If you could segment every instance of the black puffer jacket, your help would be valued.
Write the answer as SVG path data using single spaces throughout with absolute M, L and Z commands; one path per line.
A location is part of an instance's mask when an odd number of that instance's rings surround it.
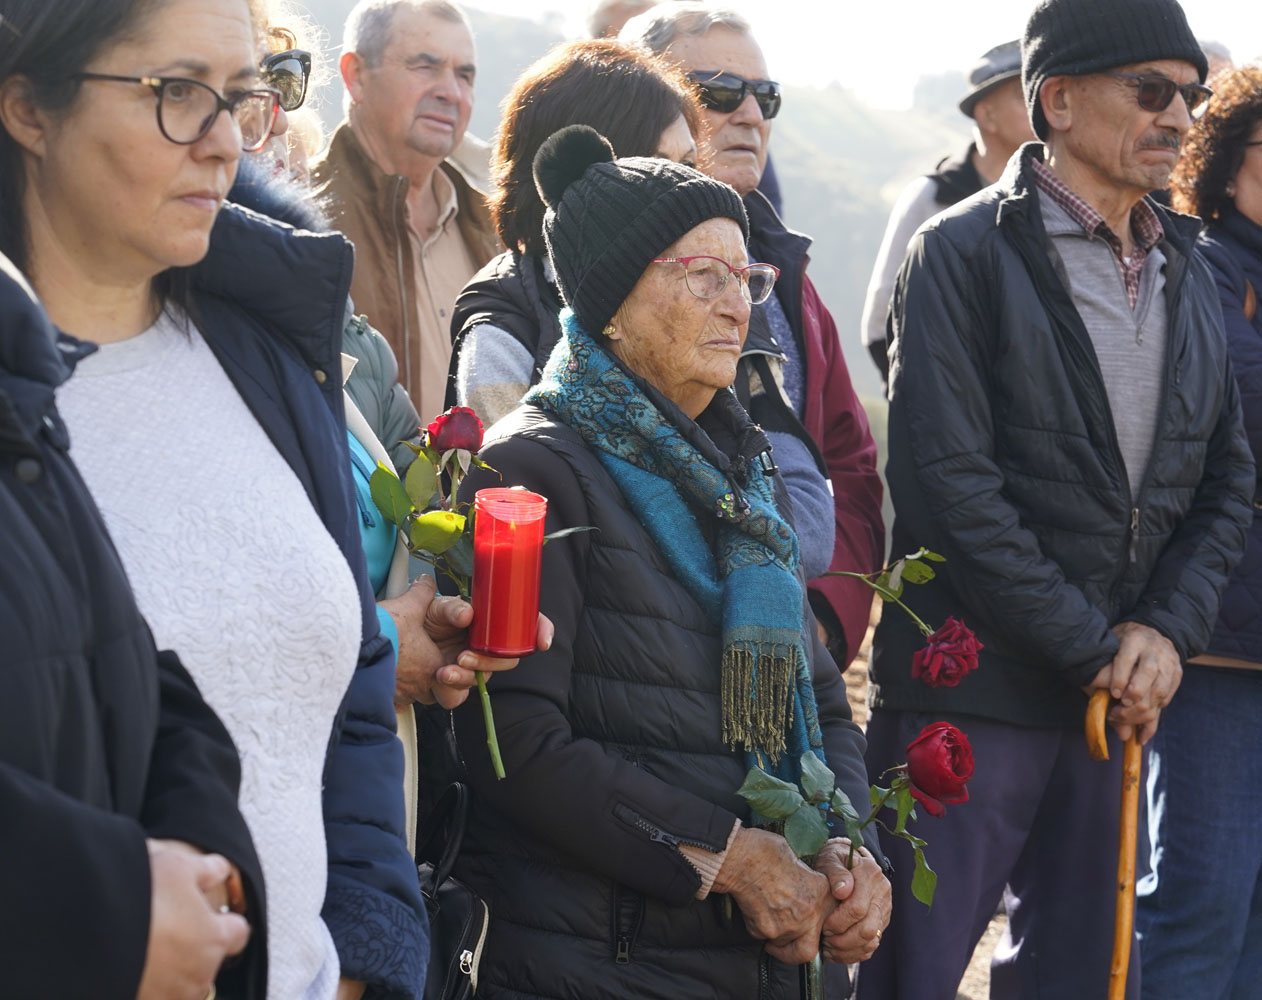
M 894 551 L 904 553 L 924 544 L 948 558 L 935 582 L 911 589 L 921 617 L 941 624 L 947 615 L 962 616 L 986 645 L 979 670 L 955 688 L 929 688 L 910 678 L 910 658 L 923 641 L 904 616 L 887 609 L 877 633 L 873 673 L 876 705 L 894 709 L 972 713 L 1029 726 L 1081 727 L 1085 698 L 1080 690 L 1117 652 L 1111 626 L 1122 620 L 1141 622 L 1165 634 L 1185 660 L 1205 649 L 1229 573 L 1241 556 L 1253 511 L 1254 469 L 1241 421 L 1239 395 L 1229 366 L 1217 291 L 1204 259 L 1194 250 L 1199 221 L 1156 207 L 1165 230 L 1168 371 L 1154 447 L 1144 480 L 1132 490 L 1120 454 L 1106 392 L 1088 333 L 1051 263 L 1029 163 L 1043 148 L 1030 143 L 1013 160 L 1000 182 L 946 213 L 913 240 L 895 293 L 888 475 L 896 512 Z
M 262 998 L 266 991 L 266 926 L 261 869 L 237 801 L 240 767 L 230 736 L 172 652 L 157 652 L 98 511 L 68 454 L 67 431 L 56 409 L 54 392 L 89 348 L 56 335 L 43 313 L 0 256 L 0 642 L 0 857 L 0 894 L 7 903 L 0 918 L 0 965 L 4 997 L 131 999 L 135 996 L 145 961 L 150 924 L 150 867 L 145 838 L 173 838 L 225 855 L 239 867 L 245 880 L 253 932 L 247 952 L 219 975 L 219 995 Z
M 575 431 L 541 409 L 524 405 L 500 422 L 481 455 L 510 483 L 525 485 L 549 498 L 547 530 L 587 524 L 598 529 L 551 543 L 544 549 L 541 608 L 557 626 L 552 649 L 523 659 L 517 669 L 495 677 L 491 689 L 507 779 L 497 783 L 490 770 L 477 698 L 454 713 L 455 727 L 474 791 L 468 835 L 457 873 L 485 894 L 493 914 L 479 981 L 479 998 L 590 1000 L 797 998 L 799 971 L 769 959 L 721 894 L 697 903 L 698 875 L 675 846 L 684 843 L 722 850 L 738 816 L 747 821 L 750 813 L 735 793 L 746 773 L 743 755 L 729 751 L 720 740 L 720 636 L 623 499 L 619 489 Z M 843 681 L 832 659 L 814 642 L 814 675 L 828 758 L 842 786 L 857 803 L 867 799 L 862 733 L 850 719 Z M 501 482 L 497 475 L 474 470 L 461 494 Z

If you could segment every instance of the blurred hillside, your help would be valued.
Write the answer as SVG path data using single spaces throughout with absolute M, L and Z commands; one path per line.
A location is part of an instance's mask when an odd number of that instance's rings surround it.
M 864 397 L 880 396 L 876 370 L 859 341 L 859 324 L 865 288 L 890 205 L 903 185 L 913 177 L 931 169 L 940 158 L 961 148 L 968 135 L 967 123 L 954 106 L 964 87 L 959 73 L 922 77 L 915 90 L 915 107 L 909 111 L 875 110 L 839 86 L 822 89 L 787 88 L 782 112 L 775 123 L 772 151 L 784 195 L 786 223 L 814 237 L 810 274 L 833 313 L 857 390 Z M 563 38 L 557 24 L 470 11 L 478 49 L 477 95 L 470 131 L 490 140 L 498 123 L 502 98 L 523 69 Z M 348 0 L 304 0 L 308 10 L 327 32 L 330 65 L 338 52 Z M 341 116 L 341 81 L 335 77 L 321 96 L 320 110 L 330 130 Z

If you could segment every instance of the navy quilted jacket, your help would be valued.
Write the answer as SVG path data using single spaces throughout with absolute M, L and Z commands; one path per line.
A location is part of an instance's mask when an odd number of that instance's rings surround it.
M 1214 274 L 1222 305 L 1229 352 L 1239 390 L 1246 432 L 1254 456 L 1262 455 L 1262 309 L 1256 309 L 1251 322 L 1243 312 L 1249 282 L 1256 296 L 1262 293 L 1262 228 L 1233 210 L 1229 215 L 1211 225 L 1201 240 L 1201 248 Z M 1220 615 L 1208 648 L 1210 653 L 1262 662 L 1262 521 L 1255 516 L 1260 503 L 1255 493 L 1254 505 L 1255 517 L 1249 529 L 1246 551 L 1225 592 Z
M 362 549 L 345 426 L 340 353 L 353 260 L 353 248 L 342 235 L 304 232 L 231 204 L 218 215 L 207 257 L 192 270 L 192 310 L 203 336 L 241 396 L 304 487 L 314 507 L 349 562 L 361 592 L 363 635 L 359 659 L 331 738 L 324 779 L 324 815 L 329 858 L 327 890 L 322 915 L 336 944 L 343 976 L 369 982 L 369 999 L 411 1000 L 421 994 L 428 951 L 427 922 L 415 870 L 404 839 L 403 756 L 394 732 L 395 658 L 389 640 L 382 635 Z

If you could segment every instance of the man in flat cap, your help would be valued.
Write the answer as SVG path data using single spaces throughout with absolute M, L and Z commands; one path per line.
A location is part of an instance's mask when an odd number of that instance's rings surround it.
M 977 763 L 966 801 L 913 825 L 940 880 L 932 910 L 910 901 L 913 860 L 901 841 L 882 842 L 895 867 L 893 921 L 858 982 L 859 1000 L 951 1000 L 977 941 L 1003 898 L 1010 926 L 992 961 L 991 998 L 1095 998 L 1107 993 L 1114 914 L 1121 738 L 1149 739 L 1180 682 L 1183 662 L 1204 650 L 1228 576 L 1243 551 L 1255 484 L 1213 278 L 1194 248 L 1198 223 L 1153 204 L 1147 193 L 1165 187 L 1193 117 L 1207 100 L 1205 59 L 1176 0 L 1041 0 L 1031 15 L 1022 42 L 1024 92 L 1038 142 L 1024 145 L 997 183 L 931 221 L 913 239 L 893 295 L 888 478 L 895 508 L 894 552 L 927 547 L 946 556 L 935 580 L 914 590 L 915 610 L 929 622 L 963 618 L 984 645 L 979 668 L 949 687 L 912 674 L 911 659 L 925 641 L 905 614 L 888 604 L 876 635 L 868 758 L 871 776 L 906 759 L 906 748 L 927 723 L 945 719 L 965 731 Z M 1082 732 L 1088 692 L 1111 692 L 1111 761 L 1090 761 Z M 1127 997 L 1138 996 L 1138 961 L 1131 960 Z
M 867 289 L 861 323 L 862 339 L 882 374 L 882 380 L 888 380 L 887 319 L 897 273 L 911 237 L 922 224 L 941 211 L 976 193 L 999 178 L 1010 157 L 1022 143 L 1034 139 L 1021 86 L 1021 54 L 1019 41 L 1013 40 L 989 49 L 969 71 L 969 90 L 958 104 L 962 113 L 973 120 L 973 139 L 960 155 L 942 159 L 931 174 L 914 179 L 903 191 L 893 206 Z

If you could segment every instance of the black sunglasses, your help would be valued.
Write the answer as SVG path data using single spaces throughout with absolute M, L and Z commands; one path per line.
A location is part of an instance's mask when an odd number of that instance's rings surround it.
M 267 57 L 262 61 L 260 69 L 262 79 L 271 87 L 278 91 L 281 96 L 280 105 L 287 112 L 295 111 L 303 105 L 311 71 L 312 56 L 308 51 L 297 49 L 289 49 Z
M 1112 72 L 1103 75 L 1135 83 L 1137 102 L 1142 109 L 1152 112 L 1160 112 L 1166 110 L 1177 93 L 1181 95 L 1191 118 L 1199 118 L 1204 112 L 1213 93 L 1211 89 L 1199 83 L 1179 84 L 1163 76 Z
M 764 119 L 773 119 L 781 108 L 781 95 L 778 82 L 770 80 L 751 80 L 733 73 L 714 71 L 691 71 L 687 75 L 699 88 L 701 101 L 705 107 L 724 113 L 731 113 L 737 110 L 748 94 L 753 94 Z

